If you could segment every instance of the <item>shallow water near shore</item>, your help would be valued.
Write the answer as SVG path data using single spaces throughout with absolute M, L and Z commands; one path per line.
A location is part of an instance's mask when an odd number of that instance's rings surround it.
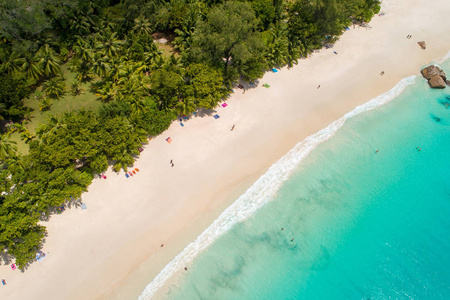
M 269 201 L 253 213 L 236 224 L 196 257 L 185 274 L 181 275 L 177 284 L 171 286 L 166 297 L 170 299 L 414 299 L 450 299 L 450 243 L 447 238 L 450 221 L 450 116 L 450 90 L 431 90 L 422 78 L 417 78 L 396 99 L 384 105 L 352 117 L 327 141 L 318 145 L 308 156 L 295 166 L 295 170 Z M 445 70 L 450 74 L 450 62 L 442 64 Z

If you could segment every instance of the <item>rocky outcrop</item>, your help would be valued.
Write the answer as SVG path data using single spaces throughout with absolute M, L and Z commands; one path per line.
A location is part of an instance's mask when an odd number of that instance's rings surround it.
M 446 86 L 446 76 L 443 70 L 437 66 L 433 65 L 431 65 L 421 70 L 421 75 L 422 73 L 423 77 L 427 79 L 430 86 L 430 87 L 435 88 L 445 88 Z
M 446 82 L 441 78 L 443 77 L 437 76 L 433 76 L 432 78 L 428 80 L 429 85 L 433 88 L 445 88 L 446 86 Z

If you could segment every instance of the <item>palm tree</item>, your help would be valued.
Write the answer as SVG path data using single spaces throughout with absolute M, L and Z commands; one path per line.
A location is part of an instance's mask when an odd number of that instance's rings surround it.
M 102 102 L 108 102 L 112 100 L 116 97 L 117 89 L 115 85 L 113 84 L 105 84 L 105 85 L 98 89 L 97 90 L 96 96 L 100 97 Z
M 77 41 L 73 47 L 76 57 L 84 62 L 90 62 L 93 56 L 93 50 L 91 46 L 90 46 L 88 42 L 86 42 L 80 38 Z
M 38 58 L 34 55 L 30 53 L 27 53 L 23 59 L 23 63 L 21 67 L 23 72 L 27 73 L 27 78 L 29 79 L 38 80 L 42 75 L 42 71 L 40 67 L 39 69 L 39 62 Z
M 277 24 L 272 28 L 270 30 L 270 35 L 267 42 L 266 59 L 270 67 L 277 66 L 281 66 L 287 63 L 289 59 L 288 48 L 288 42 L 286 34 L 285 35 L 286 30 L 283 25 Z
M 173 41 L 174 48 L 182 53 L 186 53 L 189 52 L 192 44 L 192 38 L 194 31 L 195 27 L 188 28 L 184 27 L 181 29 L 174 29 L 176 30 L 174 32 L 178 35 Z
M 145 112 L 146 108 L 146 106 L 143 100 L 140 99 L 135 97 L 131 97 L 129 100 L 129 101 L 131 105 L 132 114 L 139 114 Z
M 63 128 L 67 127 L 67 125 L 64 121 L 63 117 L 59 116 L 51 116 L 47 121 L 47 123 L 40 125 L 36 132 L 37 136 L 44 142 L 52 135 L 56 133 L 59 130 Z
M 182 59 L 178 57 L 178 58 L 173 54 L 165 60 L 162 66 L 162 69 L 175 72 L 175 73 L 182 74 L 185 70 L 184 66 L 182 62 Z
M 133 28 L 133 32 L 138 35 L 142 34 L 149 35 L 150 35 L 152 31 L 151 27 L 152 27 L 150 22 L 143 16 L 142 15 L 137 18 L 134 21 L 135 24 Z
M 118 91 L 118 98 L 119 100 L 123 100 L 129 96 L 139 98 L 147 96 L 149 94 L 148 89 L 148 88 L 145 83 L 148 79 L 146 76 L 140 75 L 142 76 L 134 75 L 134 74 L 127 79 L 129 80 L 121 80 L 125 78 L 123 78 L 118 82 L 124 85 Z
M 17 71 L 20 71 L 20 68 L 23 62 L 16 51 L 11 52 L 7 51 L 1 51 L 0 54 L 0 61 L 1 63 L 0 68 L 0 72 L 2 72 L 10 74 Z
M 176 104 L 175 108 L 178 114 L 187 116 L 191 114 L 196 111 L 196 106 L 194 101 L 193 98 L 186 98 L 182 100 L 181 100 Z
M 91 32 L 91 28 L 94 23 L 90 15 L 86 14 L 87 15 L 76 15 L 71 19 L 69 21 L 69 27 L 72 32 L 76 34 L 86 35 L 90 33 Z
M 42 111 L 46 111 L 50 109 L 53 103 L 53 100 L 51 98 L 45 97 L 39 101 L 39 111 L 44 112 Z
M 29 143 L 32 139 L 36 137 L 36 134 L 32 133 L 26 129 L 20 133 L 20 136 L 22 140 L 26 143 Z
M 97 75 L 101 77 L 107 76 L 106 75 L 110 69 L 110 66 L 108 62 L 108 58 L 107 56 L 101 57 L 96 56 L 92 64 L 92 72 Z
M 81 82 L 77 80 L 74 80 L 72 84 L 71 85 L 71 91 L 73 96 L 76 96 L 81 94 L 82 90 L 81 86 Z
M 56 77 L 51 79 L 44 83 L 44 90 L 46 94 L 50 97 L 58 99 L 62 96 L 65 92 L 66 87 L 64 79 L 61 77 Z
M 9 136 L 9 134 L 4 134 L 0 135 L 0 160 L 5 162 L 7 158 L 15 155 L 16 151 L 17 151 L 17 147 L 15 146 L 16 142 L 8 140 Z
M 134 163 L 134 159 L 132 155 L 125 149 L 122 152 L 113 157 L 113 160 L 115 160 L 115 162 L 113 166 L 113 168 L 117 173 L 120 169 L 124 169 L 124 171 L 127 171 L 127 167 L 133 164 Z
M 47 44 L 46 44 L 40 48 L 37 54 L 37 58 L 39 59 L 40 68 L 42 69 L 44 74 L 47 76 L 52 76 L 61 73 L 60 69 L 61 61 L 57 53 Z
M 117 53 L 121 51 L 122 47 L 123 44 L 124 46 L 124 41 L 122 41 L 117 38 L 117 34 L 116 32 L 112 33 L 111 32 L 110 30 L 106 30 L 105 34 L 102 36 L 98 36 L 98 41 L 96 44 L 96 48 L 102 52 L 103 56 L 113 57 Z
M 155 65 L 157 65 L 157 61 L 162 58 L 162 52 L 158 50 L 156 51 L 144 52 L 144 60 L 145 64 L 150 65 L 152 69 L 156 69 Z
M 137 73 L 146 73 L 150 71 L 150 66 L 143 61 L 139 61 L 135 63 L 134 62 L 133 67 Z

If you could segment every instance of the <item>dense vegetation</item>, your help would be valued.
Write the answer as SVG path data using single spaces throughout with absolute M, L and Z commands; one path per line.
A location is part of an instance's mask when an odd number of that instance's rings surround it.
M 114 170 L 127 169 L 139 153 L 138 149 L 149 137 L 162 133 L 178 115 L 190 115 L 199 108 L 212 109 L 227 95 L 238 80 L 252 81 L 262 76 L 265 69 L 287 65 L 291 66 L 314 50 L 335 42 L 345 27 L 354 22 L 368 21 L 379 9 L 379 0 L 260 0 L 238 1 L 204 0 L 21 0 L 11 1 L 1 0 L 0 6 L 0 112 L 2 127 L 0 150 L 1 195 L 0 200 L 0 250 L 24 269 L 34 258 L 34 254 L 41 247 L 46 230 L 38 221 L 47 218 L 57 207 L 80 196 L 90 183 L 94 174 L 104 172 L 111 163 Z M 83 92 L 80 86 L 89 82 L 90 89 L 103 104 L 99 112 L 79 110 L 52 116 L 33 133 L 26 126 L 33 112 L 22 103 L 26 97 L 35 97 L 41 111 L 50 110 L 53 103 L 69 92 L 76 96 Z M 162 34 L 171 40 L 176 53 L 165 57 L 151 36 L 156 33 Z M 16 131 L 29 146 L 29 153 L 22 156 L 8 136 Z M 77 74 L 68 90 L 61 67 L 65 63 Z

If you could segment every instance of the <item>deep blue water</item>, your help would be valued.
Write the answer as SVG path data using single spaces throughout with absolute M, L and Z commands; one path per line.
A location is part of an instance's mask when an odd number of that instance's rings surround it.
M 450 88 L 443 90 L 431 90 L 423 79 L 416 78 L 414 84 L 408 86 L 400 96 L 387 104 L 347 120 L 331 139 L 321 144 L 297 166 L 293 175 L 285 182 L 272 201 L 265 204 L 246 220 L 236 224 L 196 258 L 177 284 L 171 286 L 167 299 L 431 299 L 450 299 Z M 446 62 L 443 66 L 450 75 L 450 63 Z

